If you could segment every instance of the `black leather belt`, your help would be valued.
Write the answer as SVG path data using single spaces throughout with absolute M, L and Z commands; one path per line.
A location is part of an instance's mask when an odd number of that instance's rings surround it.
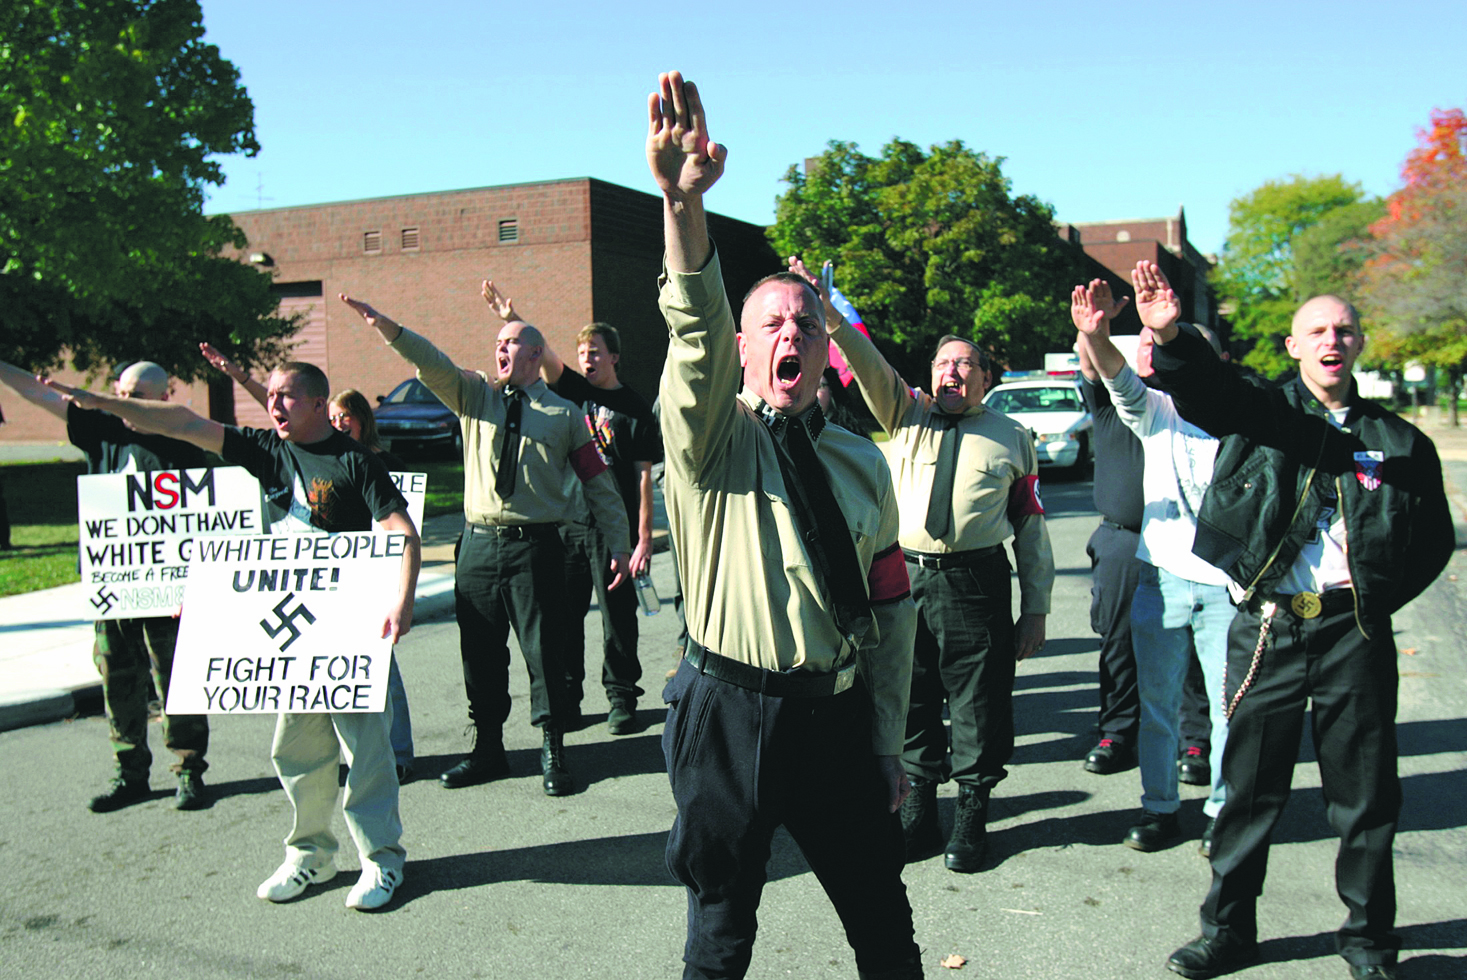
M 687 639 L 684 659 L 701 673 L 741 688 L 774 697 L 824 697 L 842 693 L 854 685 L 856 668 L 853 664 L 831 673 L 781 672 L 767 670 L 714 653 L 695 641 Z
M 1312 619 L 1321 616 L 1328 616 L 1354 610 L 1355 595 L 1352 588 L 1331 589 L 1321 593 L 1305 592 L 1294 594 L 1277 594 L 1266 600 L 1276 603 L 1278 611 L 1287 611 L 1300 619 Z
M 965 551 L 938 554 L 924 553 L 903 549 L 903 554 L 906 560 L 926 569 L 943 570 L 970 566 L 984 560 L 1003 553 L 1003 545 L 995 545 L 984 548 Z
M 540 523 L 513 525 L 486 525 L 469 522 L 467 526 L 469 534 L 493 535 L 503 539 L 525 541 L 537 539 L 558 533 L 559 524 L 555 523 Z

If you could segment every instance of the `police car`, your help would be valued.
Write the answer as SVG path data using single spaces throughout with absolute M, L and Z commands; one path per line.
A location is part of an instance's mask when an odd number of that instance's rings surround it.
M 992 389 L 983 400 L 986 405 L 1008 416 L 1032 431 L 1039 465 L 1043 468 L 1064 468 L 1079 472 L 1093 463 L 1093 419 L 1087 410 L 1073 374 L 1053 375 L 1042 372 L 1014 373 L 1003 374 L 1003 382 Z

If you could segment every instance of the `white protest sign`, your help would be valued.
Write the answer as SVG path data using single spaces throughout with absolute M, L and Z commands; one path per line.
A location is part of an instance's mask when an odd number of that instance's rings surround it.
M 81 476 L 78 480 L 79 551 L 89 619 L 112 619 L 175 614 L 182 603 L 191 555 L 197 539 L 207 536 L 257 534 L 263 531 L 260 488 L 256 478 L 240 467 L 226 467 Z
M 421 535 L 425 503 L 427 474 L 418 472 L 391 472 L 390 475 L 394 483 L 407 501 L 408 507 L 408 514 Z
M 380 635 L 389 610 L 398 598 L 406 535 L 371 531 L 331 534 L 270 535 L 199 540 L 189 570 L 189 590 L 180 625 L 166 708 L 169 714 L 373 712 L 384 710 L 392 641 Z

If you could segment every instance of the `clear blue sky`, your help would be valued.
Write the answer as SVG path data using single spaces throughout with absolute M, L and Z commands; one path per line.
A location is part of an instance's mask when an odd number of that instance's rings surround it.
M 533 2 L 203 0 L 207 35 L 238 68 L 254 102 L 259 156 L 226 160 L 228 183 L 211 195 L 210 211 L 234 211 L 583 176 L 653 191 L 643 156 L 647 97 L 659 71 L 678 67 L 702 89 L 713 136 L 731 148 L 726 175 L 708 197 L 711 209 L 751 222 L 770 223 L 784 172 L 834 139 L 853 141 L 873 156 L 895 135 L 924 146 L 953 139 L 1005 160 L 1014 191 L 1048 200 L 1063 221 L 1169 216 L 1184 204 L 1193 243 L 1206 253 L 1221 249 L 1230 200 L 1275 177 L 1338 172 L 1380 195 L 1396 188 L 1400 165 L 1432 108 L 1467 105 L 1460 39 L 1467 35 L 1467 3 L 1420 0 L 1412 4 L 1247 2 L 1225 4 L 1033 2 L 778 4 L 756 0 L 712 5 Z

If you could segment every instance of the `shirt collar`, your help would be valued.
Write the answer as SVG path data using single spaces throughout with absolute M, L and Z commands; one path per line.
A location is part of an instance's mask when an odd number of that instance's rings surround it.
M 746 389 L 740 395 L 759 419 L 768 427 L 774 436 L 781 437 L 789 425 L 795 424 L 804 425 L 813 445 L 816 441 L 826 425 L 826 420 L 818 402 L 813 403 L 809 409 L 797 415 L 787 415 L 776 410 L 762 399 Z

